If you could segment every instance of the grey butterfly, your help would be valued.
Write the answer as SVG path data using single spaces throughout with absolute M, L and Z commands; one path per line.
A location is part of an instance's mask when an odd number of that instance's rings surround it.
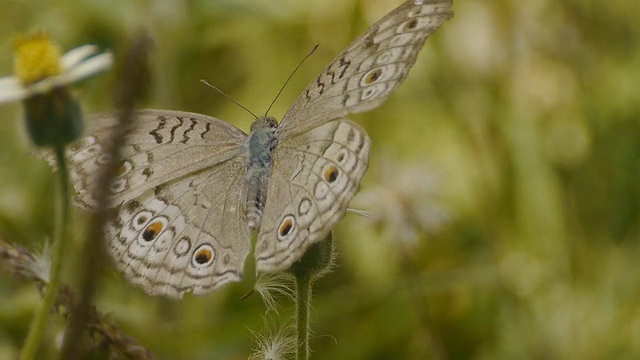
M 453 15 L 451 0 L 408 1 L 376 23 L 346 49 L 310 84 L 279 123 L 272 116 L 255 119 L 249 134 L 221 120 L 200 114 L 162 110 L 143 110 L 135 112 L 135 119 L 127 130 L 127 143 L 121 150 L 120 169 L 110 188 L 111 206 L 118 208 L 116 217 L 106 228 L 107 249 L 116 266 L 129 280 L 150 294 L 179 298 L 189 290 L 198 295 L 207 294 L 228 282 L 241 280 L 245 260 L 251 249 L 251 230 L 257 231 L 255 250 L 257 272 L 274 272 L 284 270 L 301 257 L 310 245 L 324 239 L 345 213 L 349 202 L 358 190 L 368 165 L 370 140 L 362 127 L 342 117 L 348 114 L 362 112 L 379 106 L 406 77 L 426 39 Z M 76 202 L 89 209 L 96 205 L 91 191 L 97 175 L 109 158 L 103 149 L 116 125 L 116 113 L 95 115 L 89 129 L 90 134 L 69 151 L 72 181 L 78 193 Z

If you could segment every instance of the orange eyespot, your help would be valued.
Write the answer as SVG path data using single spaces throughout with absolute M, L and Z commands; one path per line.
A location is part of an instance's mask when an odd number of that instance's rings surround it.
M 327 169 L 324 175 L 326 181 L 330 183 L 334 182 L 337 178 L 339 173 L 338 174 L 338 169 L 334 166 L 332 166 Z
M 279 229 L 279 233 L 281 237 L 287 236 L 291 231 L 292 230 L 294 225 L 294 221 L 292 217 L 290 216 L 285 218 L 281 225 Z
M 211 263 L 213 259 L 214 255 L 213 249 L 208 245 L 203 245 L 195 252 L 194 256 L 194 260 L 197 264 L 201 265 L 205 265 Z
M 153 222 L 147 226 L 142 235 L 143 239 L 146 241 L 152 241 L 160 232 L 163 229 L 164 225 L 161 221 L 155 221 Z
M 143 216 L 138 217 L 137 222 L 140 225 L 142 225 L 147 222 L 148 218 L 147 217 L 143 215 Z
M 372 71 L 367 74 L 364 80 L 365 84 L 371 84 L 377 80 L 379 79 L 382 74 L 382 70 L 383 69 L 379 68 Z
M 200 264 L 204 264 L 210 261 L 212 254 L 211 252 L 205 249 L 199 250 L 195 257 L 196 262 Z

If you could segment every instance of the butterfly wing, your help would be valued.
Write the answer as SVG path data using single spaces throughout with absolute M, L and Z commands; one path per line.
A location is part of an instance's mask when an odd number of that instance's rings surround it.
M 135 113 L 135 118 L 127 132 L 125 145 L 120 149 L 121 160 L 117 175 L 111 186 L 110 193 L 111 205 L 115 207 L 142 194 L 147 190 L 176 178 L 205 169 L 242 154 L 241 146 L 248 136 L 239 129 L 221 120 L 199 114 L 175 111 L 155 110 L 140 110 Z M 100 172 L 109 159 L 109 155 L 105 153 L 105 146 L 118 124 L 118 113 L 107 113 L 94 116 L 91 120 L 87 132 L 92 135 L 86 137 L 71 147 L 67 154 L 71 170 L 70 177 L 77 192 L 76 204 L 89 209 L 95 207 L 95 199 L 93 189 Z
M 326 69 L 304 91 L 283 118 L 279 130 L 280 134 L 283 138 L 290 137 L 316 127 L 322 123 L 353 113 L 363 112 L 374 108 L 383 103 L 404 80 L 415 61 L 418 53 L 430 35 L 439 29 L 442 24 L 453 16 L 452 0 L 413 0 L 405 3 L 378 21 L 334 59 Z
M 117 217 L 107 228 L 107 243 L 109 252 L 119 270 L 124 273 L 128 280 L 152 295 L 163 295 L 179 299 L 185 293 L 192 290 L 195 295 L 206 295 L 228 282 L 241 280 L 244 263 L 251 247 L 249 228 L 240 205 L 244 192 L 246 167 L 244 159 L 236 158 L 183 178 L 160 185 L 120 207 Z
M 301 257 L 310 245 L 324 239 L 335 225 L 345 214 L 348 203 L 358 190 L 368 165 L 370 145 L 370 140 L 365 131 L 358 125 L 346 119 L 339 119 L 324 124 L 297 136 L 284 141 L 273 151 L 273 168 L 255 252 L 257 270 L 261 272 L 272 272 L 285 269 Z
M 162 110 L 143 110 L 135 113 L 135 118 L 127 132 L 125 145 L 121 149 L 120 169 L 110 188 L 111 206 L 120 206 L 117 216 L 106 228 L 107 249 L 119 270 L 133 283 L 138 285 L 148 293 L 178 298 L 190 290 L 197 294 L 205 294 L 230 281 L 237 281 L 241 278 L 244 261 L 250 250 L 250 233 L 240 205 L 244 190 L 246 169 L 243 146 L 247 136 L 244 132 L 221 120 L 197 114 Z M 90 209 L 95 206 L 93 188 L 101 169 L 108 160 L 104 150 L 117 123 L 117 113 L 97 115 L 88 130 L 92 135 L 85 138 L 68 152 L 72 182 L 78 193 L 76 202 Z

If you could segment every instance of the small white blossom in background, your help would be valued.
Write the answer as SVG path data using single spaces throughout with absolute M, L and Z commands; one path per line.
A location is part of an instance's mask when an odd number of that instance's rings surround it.
M 113 62 L 113 57 L 111 53 L 98 54 L 98 48 L 93 45 L 86 45 L 75 48 L 62 55 L 58 46 L 52 43 L 46 33 L 40 31 L 28 36 L 16 39 L 14 66 L 15 75 L 0 78 L 0 104 L 4 103 L 24 100 L 34 95 L 47 93 L 54 88 L 74 83 L 109 68 Z
M 354 207 L 369 211 L 368 221 L 372 222 L 381 232 L 382 236 L 390 241 L 397 242 L 410 247 L 415 246 L 424 234 L 432 234 L 438 231 L 450 218 L 450 214 L 441 203 L 438 192 L 439 188 L 439 175 L 424 164 L 398 164 L 392 161 L 382 160 L 377 178 L 378 182 L 362 190 L 354 199 L 352 203 Z

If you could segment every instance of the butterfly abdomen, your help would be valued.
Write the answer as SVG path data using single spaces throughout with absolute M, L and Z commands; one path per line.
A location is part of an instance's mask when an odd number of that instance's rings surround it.
M 256 120 L 251 127 L 252 131 L 245 146 L 248 170 L 247 172 L 246 213 L 249 227 L 255 229 L 259 229 L 266 199 L 272 164 L 272 156 L 271 152 L 275 143 L 275 130 L 276 124 L 275 119 L 264 117 Z
M 267 194 L 267 191 L 270 174 L 269 175 L 270 169 L 262 169 L 253 172 L 248 180 L 246 210 L 247 208 L 247 218 L 249 227 L 255 229 L 259 229 L 262 217 Z

